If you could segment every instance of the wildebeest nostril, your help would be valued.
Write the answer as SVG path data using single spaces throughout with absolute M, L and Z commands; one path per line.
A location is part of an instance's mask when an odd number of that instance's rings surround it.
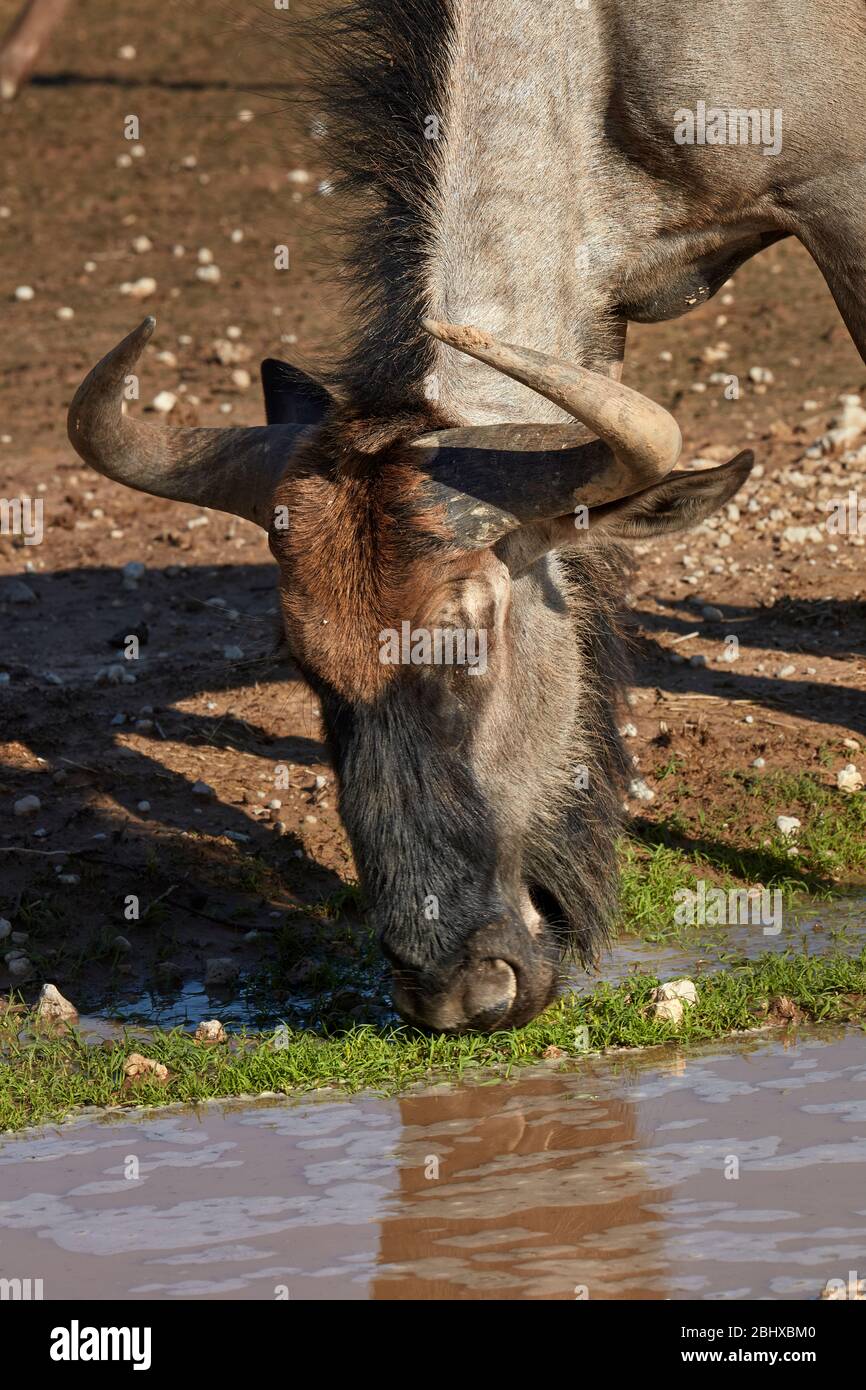
M 468 972 L 463 998 L 464 1009 L 468 1027 L 489 1030 L 504 1021 L 517 995 L 518 987 L 514 970 L 506 961 L 499 959 L 489 959 L 481 961 Z

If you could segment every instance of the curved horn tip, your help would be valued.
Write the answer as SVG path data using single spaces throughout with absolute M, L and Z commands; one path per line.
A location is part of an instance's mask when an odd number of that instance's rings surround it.
M 131 351 L 140 352 L 152 335 L 156 327 L 156 318 L 152 315 L 148 315 L 127 337 L 119 346 L 119 348 L 127 348 Z
M 140 355 L 144 347 L 151 337 L 156 327 L 156 319 L 150 314 L 131 332 L 107 354 L 101 365 L 106 365 L 111 362 L 134 363 Z
M 459 350 L 468 352 L 482 348 L 492 347 L 493 340 L 490 335 L 477 327 L 466 325 L 454 325 L 429 318 L 421 318 L 422 327 L 429 335 Z

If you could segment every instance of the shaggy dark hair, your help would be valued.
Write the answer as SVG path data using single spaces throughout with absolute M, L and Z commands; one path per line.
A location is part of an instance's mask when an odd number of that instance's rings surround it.
M 322 369 L 322 379 L 361 412 L 376 417 L 418 396 L 433 359 L 432 341 L 421 330 L 431 208 L 429 191 L 434 187 L 440 143 L 425 138 L 425 119 L 432 114 L 443 122 L 449 49 L 454 29 L 453 0 L 360 0 L 308 17 L 287 16 L 279 26 L 283 39 L 287 22 L 294 63 L 301 65 L 303 86 L 288 98 L 302 107 L 309 125 L 319 133 L 335 189 L 330 240 L 340 243 L 339 266 L 355 325 L 339 358 Z

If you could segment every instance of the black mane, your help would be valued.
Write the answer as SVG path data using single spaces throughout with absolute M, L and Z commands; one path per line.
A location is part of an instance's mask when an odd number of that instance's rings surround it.
M 425 267 L 439 144 L 425 136 L 432 115 L 444 129 L 448 54 L 454 28 L 453 0 L 358 0 L 307 20 L 288 19 L 290 40 L 306 77 L 302 97 L 310 122 L 322 127 L 322 143 L 340 207 L 340 276 L 345 282 L 356 325 L 326 381 L 363 413 L 378 415 L 419 394 L 432 362 L 432 346 L 418 324 L 424 312 Z

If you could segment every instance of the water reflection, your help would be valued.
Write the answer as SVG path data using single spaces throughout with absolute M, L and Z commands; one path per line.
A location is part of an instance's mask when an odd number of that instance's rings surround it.
M 496 1084 L 427 1089 L 395 1100 L 325 1096 L 295 1104 L 213 1106 L 74 1124 L 0 1142 L 0 1278 L 43 1278 L 46 1298 L 569 1299 L 814 1298 L 827 1280 L 864 1267 L 866 1202 L 861 1175 L 866 1154 L 866 1038 L 852 1029 L 709 1046 L 701 1051 L 591 1060 L 568 1075 L 540 1068 Z

